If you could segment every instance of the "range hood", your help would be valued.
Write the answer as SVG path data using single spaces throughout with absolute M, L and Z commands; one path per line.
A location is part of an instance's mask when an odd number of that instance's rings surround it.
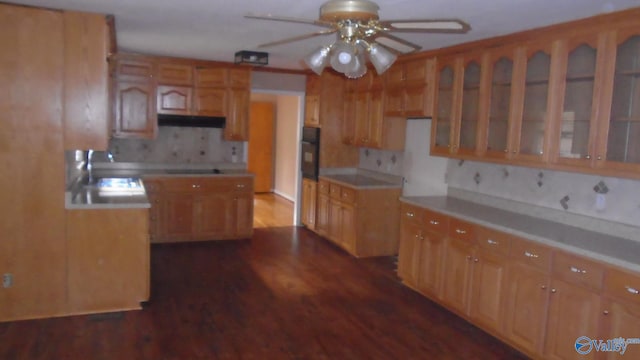
M 158 126 L 188 127 L 213 128 L 225 128 L 226 117 L 197 116 L 181 115 L 176 115 L 158 114 Z

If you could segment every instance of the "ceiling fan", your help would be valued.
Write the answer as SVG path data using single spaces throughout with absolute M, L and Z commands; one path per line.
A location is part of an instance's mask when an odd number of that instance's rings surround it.
M 329 46 L 322 46 L 304 58 L 305 63 L 316 73 L 320 75 L 328 63 L 335 70 L 350 78 L 357 78 L 363 76 L 367 70 L 365 57 L 366 53 L 379 75 L 393 64 L 399 54 L 411 53 L 420 50 L 420 46 L 391 34 L 395 32 L 448 33 L 467 33 L 471 27 L 466 23 L 457 19 L 428 19 L 406 20 L 392 20 L 380 21 L 378 14 L 379 6 L 371 0 L 331 0 L 320 6 L 320 15 L 318 20 L 313 20 L 267 15 L 246 15 L 245 18 L 290 22 L 316 25 L 328 29 L 259 45 L 262 48 L 308 39 L 313 37 L 337 33 L 337 41 Z

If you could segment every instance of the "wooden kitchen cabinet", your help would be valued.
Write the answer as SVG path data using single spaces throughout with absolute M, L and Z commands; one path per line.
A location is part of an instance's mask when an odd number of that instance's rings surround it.
M 320 127 L 320 95 L 305 95 L 305 112 L 304 125 L 310 127 Z
M 431 116 L 433 97 L 433 92 L 431 86 L 433 82 L 435 63 L 435 59 L 420 59 L 396 62 L 385 74 L 385 84 L 386 98 L 384 106 L 384 116 L 393 117 L 427 117 Z
M 505 319 L 505 337 L 510 341 L 528 354 L 542 354 L 547 320 L 547 310 L 549 299 L 551 252 L 550 248 L 524 240 L 513 238 L 509 254 L 511 259 L 508 267 L 506 288 Z
M 321 179 L 318 183 L 318 208 L 316 230 L 319 234 L 324 236 L 356 257 L 395 255 L 398 251 L 399 218 L 397 216 L 399 209 L 397 199 L 400 195 L 400 189 L 378 189 L 354 188 L 336 183 L 326 179 Z
M 195 84 L 196 88 L 221 88 L 225 89 L 228 85 L 228 69 L 223 67 L 214 67 L 196 66 L 195 73 Z
M 316 220 L 316 214 L 317 192 L 317 182 L 313 180 L 304 178 L 302 182 L 303 188 L 302 194 L 301 215 L 301 221 L 305 226 L 311 230 L 315 230 Z
M 341 132 L 342 139 L 342 143 L 346 145 L 355 145 L 356 139 L 356 93 L 354 89 L 348 87 L 345 91 L 344 98 L 344 113 Z M 348 84 L 353 84 L 353 82 L 348 82 Z
M 318 180 L 317 191 L 318 196 L 317 199 L 318 203 L 317 205 L 316 228 L 316 232 L 323 236 L 327 236 L 329 232 L 329 209 L 330 205 L 329 194 L 329 183 L 324 180 Z
M 173 86 L 161 85 L 157 87 L 157 114 L 182 115 L 189 115 L 193 113 L 193 88 L 188 86 Z
M 154 85 L 148 82 L 132 82 L 122 81 L 118 79 L 116 91 L 114 137 L 121 138 L 154 138 L 157 132 L 156 93 L 156 89 Z
M 228 100 L 229 102 L 224 133 L 224 139 L 228 141 L 248 141 L 249 135 L 249 116 L 250 92 L 248 88 L 233 88 L 229 90 Z
M 68 280 L 67 293 L 70 313 L 78 314 L 92 312 L 105 312 L 135 309 L 140 309 L 140 303 L 149 300 L 150 266 L 150 253 L 147 209 L 81 209 L 83 210 L 67 210 L 67 274 Z
M 112 128 L 109 67 L 110 54 L 109 27 L 104 15 L 82 13 L 78 12 L 63 12 L 65 45 L 64 50 L 65 55 L 63 124 L 64 128 L 64 150 L 107 150 Z
M 442 301 L 448 306 L 462 314 L 467 313 L 470 299 L 470 288 L 472 277 L 472 261 L 475 254 L 475 250 L 472 245 L 464 241 L 453 238 L 449 238 L 445 247 L 444 270 Z
M 607 339 L 640 337 L 640 302 L 640 276 L 624 271 L 617 269 L 608 269 L 605 282 L 605 289 L 603 295 L 600 314 L 600 326 L 599 339 Z M 640 345 L 634 344 L 630 344 L 624 354 L 624 358 L 640 358 Z M 622 356 L 618 353 L 607 353 L 605 359 L 620 359 Z
M 150 214 L 158 217 L 157 223 L 151 227 L 152 243 L 167 242 L 234 239 L 251 237 L 253 230 L 253 179 L 249 177 L 156 177 L 145 179 L 145 186 L 152 189 L 149 196 L 152 204 Z
M 191 87 L 194 81 L 194 67 L 188 64 L 168 63 L 160 62 L 157 66 L 157 80 L 158 84 Z
M 482 69 L 483 61 L 483 52 L 465 55 L 462 71 L 462 81 L 459 122 L 454 127 L 453 142 L 456 153 L 464 155 L 475 155 L 478 147 L 480 129 L 486 119 L 485 118 L 486 91 L 487 85 L 483 79 L 484 74 Z M 484 70 L 486 73 L 486 64 Z
M 410 287 L 417 289 L 418 285 L 421 261 L 420 257 L 421 253 L 421 245 L 424 239 L 423 230 L 423 209 L 405 203 L 401 203 L 400 235 L 398 257 L 398 266 L 397 273 L 404 283 Z
M 210 88 L 194 88 L 194 114 L 201 116 L 208 116 L 223 117 L 227 114 L 228 96 L 229 95 L 226 89 Z
M 448 156 L 454 151 L 452 139 L 459 116 L 460 112 L 459 107 L 455 106 L 458 102 L 460 90 L 462 85 L 461 79 L 462 57 L 450 57 L 448 58 L 439 58 L 437 67 L 435 84 L 436 92 L 434 98 L 434 105 L 432 122 L 431 141 L 431 154 Z

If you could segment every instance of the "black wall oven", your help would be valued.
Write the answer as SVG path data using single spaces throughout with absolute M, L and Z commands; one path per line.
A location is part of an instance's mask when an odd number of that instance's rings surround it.
M 308 127 L 303 127 L 303 131 L 301 145 L 301 165 L 302 177 L 310 179 L 317 180 L 319 173 L 319 154 L 320 132 L 320 128 Z

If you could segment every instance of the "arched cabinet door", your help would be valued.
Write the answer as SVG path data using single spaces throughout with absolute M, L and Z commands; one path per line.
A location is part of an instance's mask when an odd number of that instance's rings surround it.
M 606 37 L 595 34 L 590 34 L 562 42 L 560 52 L 562 75 L 559 94 L 562 105 L 559 112 L 554 115 L 554 122 L 551 160 L 555 163 L 572 166 L 589 167 L 593 162 L 596 149 L 599 98 L 601 94 L 600 87 L 594 86 L 602 81 L 603 53 Z
M 115 113 L 116 117 L 116 122 L 114 128 L 114 136 L 122 138 L 151 138 L 155 137 L 157 126 L 155 98 L 155 86 L 149 83 L 139 82 L 118 81 L 116 91 Z
M 460 93 L 462 86 L 461 78 L 462 62 L 462 57 L 451 57 L 449 58 L 439 58 L 436 74 L 436 81 L 435 87 L 436 91 L 432 121 L 431 140 L 431 154 L 450 155 L 454 153 L 457 145 L 453 143 L 453 136 L 455 132 L 455 127 L 459 120 L 460 112 Z
M 485 92 L 482 88 L 483 83 L 482 79 L 482 71 L 487 71 L 482 69 L 482 55 L 474 53 L 464 56 L 461 78 L 462 76 L 462 86 L 459 94 L 460 98 L 460 106 L 458 122 L 454 126 L 455 131 L 453 138 L 454 151 L 458 154 L 472 156 L 476 154 L 478 150 L 478 131 L 482 122 L 484 121 L 484 115 L 480 113 L 483 108 L 483 104 Z
M 640 169 L 640 26 L 633 29 L 619 30 L 610 34 L 611 45 L 606 50 L 615 53 L 615 63 L 606 72 L 613 80 L 610 86 L 611 97 L 604 100 L 602 112 L 609 118 L 602 119 L 599 134 L 599 145 L 595 155 L 596 167 L 612 170 L 617 173 L 638 173 Z

